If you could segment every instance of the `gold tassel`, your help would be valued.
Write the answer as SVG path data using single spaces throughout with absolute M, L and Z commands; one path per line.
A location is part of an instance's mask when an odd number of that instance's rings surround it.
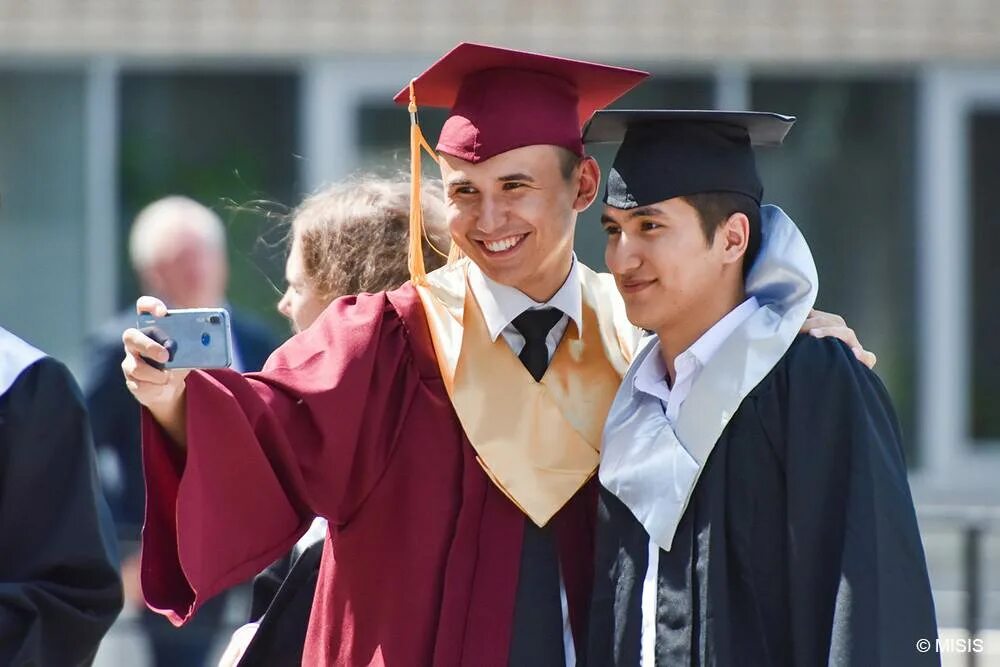
M 426 150 L 433 160 L 437 163 L 437 156 L 427 143 L 421 132 L 417 115 L 417 106 L 413 79 L 409 85 L 409 103 L 408 107 L 411 123 L 410 133 L 411 167 L 410 230 L 408 265 L 412 283 L 416 285 L 425 284 L 426 272 L 423 257 L 422 241 L 425 235 L 421 201 L 421 151 Z

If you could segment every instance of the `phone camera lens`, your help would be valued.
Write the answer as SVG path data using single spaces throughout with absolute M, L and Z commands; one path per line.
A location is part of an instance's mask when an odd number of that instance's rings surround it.
M 209 333 L 203 333 L 201 337 L 201 342 L 203 346 L 209 346 L 211 342 L 211 337 Z
M 213 315 L 209 317 L 209 323 L 215 325 L 220 324 L 221 320 L 220 316 L 216 315 Z

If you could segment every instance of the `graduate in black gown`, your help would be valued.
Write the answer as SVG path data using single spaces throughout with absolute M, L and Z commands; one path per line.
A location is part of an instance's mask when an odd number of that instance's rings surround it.
M 97 480 L 90 429 L 80 390 L 66 368 L 0 327 L 0 665 L 72 666 L 90 664 L 101 640 L 121 610 L 123 602 L 113 524 Z
M 917 652 L 917 640 L 936 638 L 936 621 L 923 550 L 908 485 L 898 424 L 884 384 L 839 341 L 798 334 L 817 293 L 817 274 L 805 240 L 780 208 L 759 205 L 763 191 L 754 165 L 753 145 L 779 145 L 794 119 L 771 114 L 708 112 L 601 112 L 587 130 L 589 141 L 623 141 L 609 176 L 602 222 L 608 235 L 607 258 L 633 323 L 653 333 L 637 353 L 609 414 L 603 441 L 595 587 L 591 609 L 588 665 L 629 665 L 937 665 L 937 654 Z

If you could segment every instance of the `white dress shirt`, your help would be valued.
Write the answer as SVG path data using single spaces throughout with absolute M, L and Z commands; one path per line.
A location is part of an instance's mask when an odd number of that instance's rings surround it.
M 574 254 L 569 274 L 562 286 L 551 299 L 544 303 L 537 302 L 515 288 L 497 283 L 485 275 L 475 263 L 470 263 L 468 274 L 469 285 L 483 314 L 491 338 L 494 342 L 501 334 L 515 355 L 519 355 L 525 344 L 525 339 L 512 324 L 513 320 L 525 311 L 552 307 L 560 310 L 564 314 L 551 329 L 546 339 L 546 345 L 550 361 L 572 318 L 576 324 L 578 331 L 582 333 L 582 288 L 577 259 Z M 573 667 L 576 663 L 575 649 L 569 615 L 568 602 L 564 581 L 560 572 L 560 590 L 564 630 L 564 649 L 567 667 Z
M 674 360 L 675 378 L 672 388 L 667 381 L 667 367 L 662 355 L 659 341 L 653 343 L 655 347 L 638 368 L 634 378 L 634 389 L 659 399 L 669 424 L 674 427 L 682 405 L 701 370 L 709 361 L 725 340 L 742 324 L 758 310 L 759 306 L 756 297 L 750 297 L 720 320 Z M 653 540 L 649 540 L 648 551 L 648 565 L 644 579 L 641 597 L 641 667 L 655 667 L 656 613 L 658 587 L 657 582 L 659 548 Z
M 469 284 L 483 314 L 488 330 L 494 342 L 501 334 L 515 355 L 519 355 L 525 344 L 525 339 L 512 324 L 513 320 L 525 311 L 552 307 L 560 310 L 564 315 L 551 329 L 546 339 L 546 344 L 550 361 L 572 318 L 582 334 L 582 289 L 578 263 L 574 254 L 568 276 L 560 289 L 545 303 L 537 302 L 515 288 L 495 282 L 484 274 L 474 263 L 470 263 L 468 274 Z

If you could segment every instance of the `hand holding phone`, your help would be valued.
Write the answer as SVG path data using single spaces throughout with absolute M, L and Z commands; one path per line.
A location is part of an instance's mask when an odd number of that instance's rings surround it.
M 121 365 L 126 385 L 137 401 L 147 409 L 175 443 L 184 448 L 186 442 L 185 389 L 188 370 L 182 369 L 163 370 L 156 367 L 170 362 L 171 353 L 162 345 L 135 327 L 123 332 L 124 358 Z M 137 313 L 165 319 L 168 310 L 160 299 L 148 296 L 138 298 L 136 305 Z M 169 336 L 165 335 L 161 339 L 175 349 L 173 356 L 175 363 L 182 339 L 168 340 Z
M 147 312 L 138 313 L 137 329 L 164 347 L 168 353 L 168 359 L 164 362 L 159 362 L 143 356 L 144 361 L 157 369 L 205 369 L 229 367 L 232 363 L 231 330 L 229 314 L 224 308 L 169 309 L 160 316 Z

